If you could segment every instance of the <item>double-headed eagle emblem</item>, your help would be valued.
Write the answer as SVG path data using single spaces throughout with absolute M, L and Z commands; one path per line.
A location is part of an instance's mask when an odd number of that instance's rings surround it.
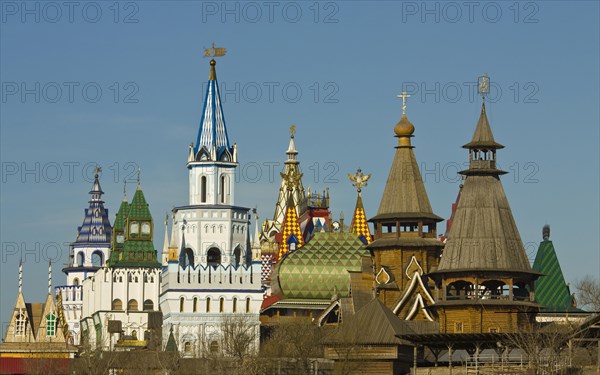
M 358 192 L 360 193 L 362 188 L 368 185 L 367 181 L 371 178 L 371 174 L 365 175 L 360 168 L 359 168 L 356 173 L 357 174 L 352 174 L 348 173 L 347 175 L 353 186 L 356 187 Z

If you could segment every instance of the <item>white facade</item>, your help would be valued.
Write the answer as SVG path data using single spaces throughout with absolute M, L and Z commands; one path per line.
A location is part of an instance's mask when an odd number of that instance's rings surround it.
M 149 313 L 156 313 L 159 309 L 159 301 L 160 279 L 161 270 L 157 268 L 116 268 L 104 267 L 83 282 L 83 297 L 84 303 L 82 313 L 82 332 L 87 333 L 91 346 L 100 345 L 106 348 L 112 348 L 120 337 L 119 334 L 109 334 L 108 329 L 108 320 L 121 320 L 123 335 L 143 340 L 148 327 Z

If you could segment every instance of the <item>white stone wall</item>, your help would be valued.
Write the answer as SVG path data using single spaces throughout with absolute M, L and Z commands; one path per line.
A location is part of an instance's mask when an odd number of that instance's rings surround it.
M 110 268 L 104 267 L 97 271 L 95 275 L 83 281 L 83 297 L 82 320 L 89 324 L 96 319 L 102 323 L 103 331 L 103 337 L 108 337 L 107 326 L 108 320 L 121 320 L 125 334 L 131 334 L 132 330 L 136 331 L 138 338 L 142 339 L 144 332 L 147 328 L 148 317 L 147 313 L 151 311 L 159 311 L 160 278 L 161 270 L 154 268 Z M 113 302 L 118 298 L 121 302 L 122 310 L 113 310 Z M 152 301 L 153 309 L 144 311 L 144 304 L 147 300 Z M 137 310 L 128 309 L 131 300 L 137 301 Z M 89 337 L 95 340 L 95 331 L 92 323 L 92 330 Z
M 235 204 L 234 200 L 235 178 L 237 163 L 227 163 L 221 162 L 217 163 L 209 162 L 191 162 L 189 172 L 189 199 L 190 205 L 214 205 L 218 204 L 231 205 Z M 201 180 L 204 175 L 206 178 L 206 200 L 202 202 L 202 185 Z M 224 194 L 221 194 L 222 190 L 220 188 L 221 176 L 225 177 L 226 184 L 225 185 Z
M 245 208 L 216 207 L 210 208 L 201 206 L 196 208 L 178 208 L 175 215 L 173 231 L 177 248 L 181 249 L 183 239 L 185 236 L 185 247 L 194 250 L 194 265 L 207 264 L 207 251 L 212 247 L 216 247 L 220 250 L 222 264 L 232 264 L 234 251 L 239 245 L 241 253 L 241 259 L 245 258 L 248 246 L 249 214 Z

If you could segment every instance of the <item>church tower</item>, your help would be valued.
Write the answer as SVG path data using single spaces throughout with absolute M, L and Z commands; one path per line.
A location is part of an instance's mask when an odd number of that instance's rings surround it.
M 234 317 L 243 316 L 256 332 L 255 350 L 258 350 L 259 312 L 263 294 L 261 283 L 259 262 L 253 262 L 250 240 L 250 209 L 234 205 L 235 176 L 238 165 L 237 145 L 230 146 L 218 85 L 215 60 L 211 58 L 208 85 L 196 145 L 191 145 L 188 150 L 187 167 L 189 171 L 189 203 L 173 208 L 172 232 L 167 255 L 163 261 L 162 288 L 160 306 L 163 313 L 163 343 L 167 342 L 172 327 L 177 347 L 182 348 L 184 357 L 200 357 L 209 351 L 222 352 L 223 325 Z M 206 52 L 214 57 L 224 55 L 224 49 L 214 47 Z
M 443 244 L 436 237 L 436 224 L 444 219 L 433 213 L 418 166 L 411 142 L 415 128 L 406 115 L 406 93 L 402 93 L 403 105 L 403 115 L 394 130 L 398 143 L 377 215 L 368 221 L 374 223 L 374 241 L 368 246 L 374 258 L 375 270 L 375 287 L 378 298 L 397 315 L 402 319 L 435 320 L 428 306 L 434 302 L 429 289 L 429 282 L 425 275 L 436 269 Z
M 459 200 L 438 269 L 430 275 L 436 282 L 438 296 L 434 307 L 439 317 L 441 333 L 480 333 L 515 332 L 528 329 L 539 307 L 534 301 L 534 281 L 540 275 L 532 271 L 500 179 L 507 172 L 497 169 L 496 151 L 505 147 L 495 141 L 486 113 L 485 102 L 483 102 L 480 116 L 471 141 L 462 147 L 469 150 L 469 169 L 459 172 L 465 177 Z M 484 80 L 483 87 L 489 87 Z
M 89 207 L 85 209 L 83 224 L 78 228 L 76 240 L 70 244 L 70 259 L 67 267 L 62 270 L 67 276 L 67 285 L 55 287 L 55 292 L 58 300 L 62 306 L 64 316 L 68 324 L 69 334 L 73 344 L 79 345 L 80 331 L 80 320 L 82 316 L 82 281 L 106 265 L 112 240 L 112 229 L 110 224 L 108 211 L 105 207 L 102 198 L 103 193 L 99 180 L 101 169 L 97 167 L 90 193 Z

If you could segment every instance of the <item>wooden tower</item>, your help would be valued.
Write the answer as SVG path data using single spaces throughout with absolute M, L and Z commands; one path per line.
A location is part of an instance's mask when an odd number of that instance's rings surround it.
M 496 168 L 496 151 L 504 147 L 495 141 L 486 114 L 484 102 L 472 140 L 463 147 L 469 150 L 469 168 L 461 173 L 465 178 L 445 247 L 437 270 L 429 275 L 436 281 L 436 302 L 433 307 L 439 318 L 441 333 L 482 333 L 513 332 L 528 329 L 539 307 L 534 302 L 534 281 L 540 274 L 532 271 L 499 176 L 508 173 Z
M 407 118 L 405 101 L 408 95 L 402 92 L 403 112 L 401 119 L 394 128 L 395 135 L 398 139 L 398 144 L 380 204 L 377 215 L 368 221 L 374 223 L 374 240 L 368 247 L 374 258 L 375 287 L 378 298 L 400 318 L 410 320 L 415 319 L 431 321 L 435 319 L 428 306 L 434 302 L 426 274 L 435 270 L 438 264 L 443 243 L 437 239 L 436 224 L 444 219 L 433 213 L 411 143 L 415 127 Z

